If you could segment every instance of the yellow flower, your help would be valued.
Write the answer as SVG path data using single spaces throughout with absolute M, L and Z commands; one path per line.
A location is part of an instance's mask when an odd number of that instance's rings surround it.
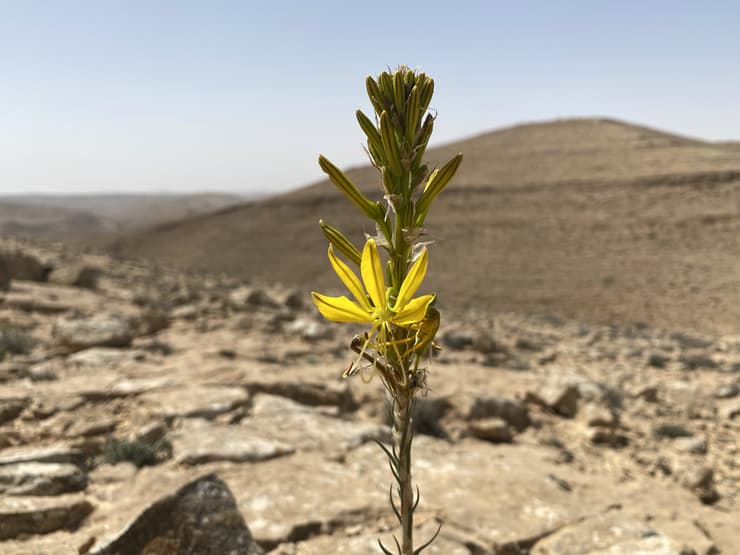
M 372 324 L 366 346 L 378 332 L 376 347 L 380 354 L 385 354 L 385 345 L 389 343 L 386 338 L 394 326 L 406 328 L 423 320 L 429 306 L 435 299 L 435 295 L 425 295 L 411 299 L 424 279 L 428 264 L 428 255 L 425 247 L 409 270 L 392 305 L 389 301 L 380 258 L 375 241 L 369 238 L 363 248 L 360 266 L 362 282 L 351 269 L 334 254 L 332 246 L 329 246 L 328 255 L 332 267 L 355 299 L 355 302 L 345 296 L 330 297 L 312 291 L 313 301 L 322 315 L 327 319 L 338 322 L 351 322 Z

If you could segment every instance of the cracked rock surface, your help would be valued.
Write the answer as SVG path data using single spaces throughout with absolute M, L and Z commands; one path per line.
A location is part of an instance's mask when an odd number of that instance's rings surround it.
M 96 255 L 97 280 L 91 285 L 13 279 L 0 305 L 0 328 L 14 330 L 15 346 L 0 363 L 0 553 L 11 555 L 89 553 L 229 553 L 253 555 L 378 554 L 377 539 L 390 546 L 397 528 L 387 498 L 391 475 L 377 441 L 390 441 L 383 386 L 340 377 L 353 355 L 347 346 L 355 330 L 321 321 L 300 291 L 220 277 L 195 276 Z M 440 336 L 444 349 L 429 365 L 429 395 L 420 399 L 415 411 L 414 478 L 421 490 L 415 535 L 421 543 L 441 526 L 439 537 L 426 553 L 452 555 L 740 554 L 740 336 L 699 334 L 637 326 L 599 325 L 509 313 L 445 313 Z M 49 245 L 43 259 L 51 266 L 60 254 Z

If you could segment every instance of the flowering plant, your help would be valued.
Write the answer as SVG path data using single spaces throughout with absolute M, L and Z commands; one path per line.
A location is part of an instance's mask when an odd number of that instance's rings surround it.
M 330 180 L 375 225 L 376 236 L 368 236 L 361 251 L 338 230 L 320 220 L 321 228 L 329 242 L 328 255 L 330 264 L 353 298 L 327 296 L 313 291 L 313 301 L 322 315 L 332 321 L 368 324 L 370 328 L 361 336 L 355 336 L 349 345 L 358 355 L 344 372 L 344 378 L 359 373 L 366 383 L 378 374 L 389 396 L 393 417 L 393 446 L 380 445 L 388 457 L 397 488 L 395 497 L 391 489 L 390 502 L 402 528 L 401 541 L 394 537 L 399 555 L 416 555 L 432 543 L 437 534 L 419 548 L 413 548 L 413 515 L 420 498 L 414 495 L 411 473 L 411 449 L 413 437 L 413 407 L 415 395 L 426 392 L 427 368 L 421 365 L 425 355 L 437 347 L 433 340 L 440 324 L 440 312 L 435 308 L 436 294 L 414 297 L 427 272 L 429 257 L 423 226 L 433 201 L 451 180 L 463 159 L 460 153 L 441 167 L 430 172 L 423 159 L 436 117 L 428 111 L 434 88 L 433 79 L 402 65 L 393 72 L 387 71 L 366 80 L 367 91 L 375 113 L 375 122 L 357 110 L 357 119 L 367 138 L 367 151 L 373 165 L 380 171 L 384 202 L 369 200 L 344 173 L 323 156 L 319 156 L 319 164 Z M 338 253 L 359 269 L 360 276 L 339 257 Z M 383 554 L 393 554 L 379 541 Z M 385 265 L 379 249 L 385 251 Z

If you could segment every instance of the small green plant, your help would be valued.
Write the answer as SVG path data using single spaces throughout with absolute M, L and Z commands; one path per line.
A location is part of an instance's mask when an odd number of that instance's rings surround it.
M 655 425 L 652 431 L 655 438 L 661 439 L 663 438 L 672 439 L 684 437 L 692 437 L 693 433 L 681 424 L 667 423 L 664 423 Z
M 136 440 L 126 440 L 113 438 L 106 443 L 103 452 L 103 458 L 106 463 L 115 465 L 121 462 L 130 462 L 139 468 L 146 466 L 152 466 L 157 464 L 171 455 L 171 445 L 165 438 L 151 444 Z
M 357 120 L 367 138 L 367 150 L 372 163 L 379 170 L 383 201 L 368 199 L 343 172 L 321 155 L 318 163 L 330 180 L 374 225 L 377 234 L 367 237 L 361 251 L 337 229 L 320 220 L 320 226 L 329 243 L 328 256 L 331 266 L 353 297 L 331 297 L 313 292 L 314 303 L 325 318 L 338 322 L 353 322 L 368 325 L 368 331 L 352 340 L 349 347 L 358 355 L 343 373 L 345 379 L 358 373 L 366 384 L 378 375 L 388 394 L 392 416 L 393 443 L 390 447 L 380 444 L 388 459 L 397 488 L 390 493 L 390 503 L 402 529 L 401 541 L 394 537 L 398 555 L 417 555 L 433 542 L 440 530 L 421 547 L 413 548 L 413 514 L 419 503 L 418 487 L 415 495 L 411 476 L 412 419 L 415 395 L 426 393 L 427 367 L 421 366 L 426 354 L 436 347 L 433 341 L 441 321 L 434 293 L 414 297 L 427 272 L 429 260 L 424 224 L 432 203 L 456 173 L 462 159 L 461 153 L 441 167 L 430 172 L 423 159 L 436 117 L 428 111 L 434 88 L 434 81 L 426 75 L 402 66 L 366 80 L 367 91 L 375 113 L 374 122 L 358 109 Z M 382 553 L 393 555 L 380 541 Z
M 0 329 L 0 361 L 4 358 L 7 353 L 16 354 L 27 354 L 33 349 L 35 342 L 33 338 L 28 334 L 17 328 L 6 327 Z

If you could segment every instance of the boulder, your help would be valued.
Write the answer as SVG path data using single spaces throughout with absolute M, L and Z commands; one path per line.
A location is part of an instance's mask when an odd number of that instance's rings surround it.
M 76 527 L 93 509 L 92 504 L 79 494 L 68 494 L 49 497 L 36 496 L 32 497 L 25 497 L 5 496 L 0 499 L 0 540 L 12 539 L 24 534 L 45 534 L 59 529 Z
M 240 513 L 234 498 L 227 485 L 216 474 L 209 474 L 193 481 L 171 494 L 159 499 L 144 509 L 135 520 L 116 537 L 92 552 L 92 555 L 158 554 L 163 555 L 196 554 L 201 555 L 263 555 L 264 551 L 254 540 L 248 527 Z
M 120 316 L 102 313 L 87 317 L 62 317 L 57 320 L 52 331 L 52 335 L 57 345 L 74 352 L 92 347 L 126 347 L 130 345 L 133 338 L 133 331 L 128 321 Z
M 33 255 L 17 249 L 5 249 L 0 251 L 0 276 L 4 275 L 5 279 L 14 280 L 37 281 L 45 281 L 49 271 L 49 269 L 40 259 Z M 0 281 L 4 280 L 0 277 Z
M 48 276 L 48 281 L 55 284 L 79 287 L 89 289 L 95 289 L 102 274 L 102 269 L 88 264 L 71 264 L 55 268 Z
M 13 496 L 34 495 L 49 496 L 80 491 L 85 489 L 87 482 L 87 476 L 75 465 L 71 464 L 27 462 L 0 466 L 0 494 Z

